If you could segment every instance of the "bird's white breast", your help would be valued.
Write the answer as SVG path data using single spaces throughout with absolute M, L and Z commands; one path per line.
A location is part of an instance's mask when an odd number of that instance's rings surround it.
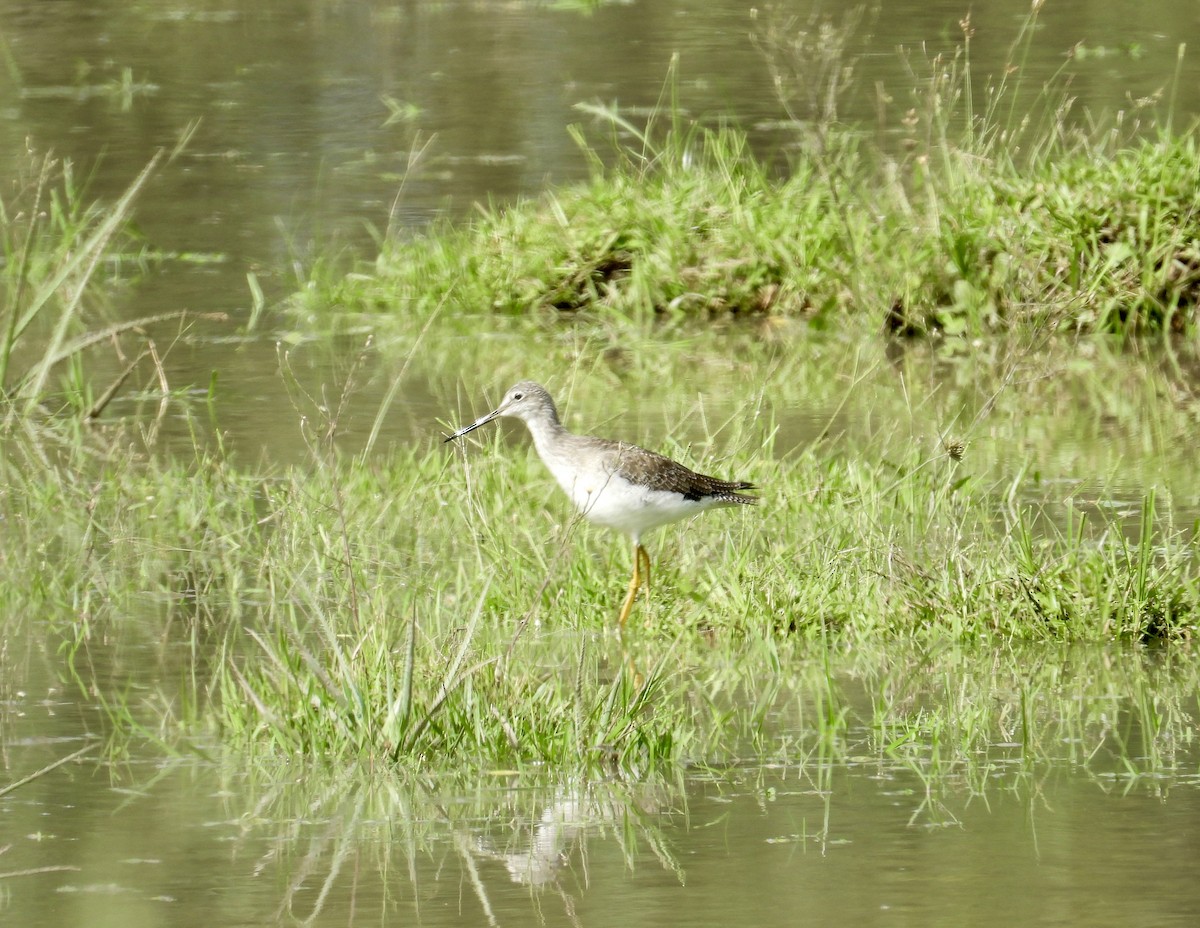
M 602 455 L 585 464 L 552 453 L 543 455 L 544 461 L 577 510 L 592 522 L 624 533 L 636 538 L 657 527 L 697 513 L 709 507 L 703 501 L 687 500 L 679 493 L 654 489 L 628 481 L 617 473 L 613 459 Z

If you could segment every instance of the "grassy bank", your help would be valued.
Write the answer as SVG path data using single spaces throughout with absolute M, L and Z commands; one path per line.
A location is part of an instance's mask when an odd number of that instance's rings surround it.
M 951 641 L 982 654 L 1011 652 L 1024 643 L 1190 642 L 1200 621 L 1200 586 L 1190 523 L 1178 524 L 1169 483 L 1133 504 L 1132 519 L 1081 497 L 1053 507 L 1030 493 L 1027 471 L 976 465 L 987 443 L 914 446 L 900 429 L 871 456 L 839 456 L 821 444 L 783 454 L 771 417 L 728 420 L 690 450 L 670 437 L 659 445 L 711 471 L 751 474 L 768 492 L 757 512 L 712 514 L 654 538 L 655 587 L 637 607 L 624 646 L 611 633 L 631 556 L 624 541 L 576 522 L 531 450 L 495 434 L 457 451 L 431 442 L 361 459 L 337 454 L 314 433 L 314 458 L 305 466 L 261 472 L 214 453 L 173 461 L 139 454 L 128 444 L 45 457 L 8 453 L 0 509 L 9 540 L 2 555 L 5 575 L 25 579 L 2 587 L 6 616 L 36 616 L 59 637 L 76 680 L 94 692 L 99 643 L 121 641 L 120 654 L 152 647 L 173 670 L 149 688 L 102 660 L 116 730 L 152 731 L 169 742 L 183 732 L 274 752 L 426 763 L 449 757 L 474 765 L 581 764 L 645 772 L 680 761 L 722 763 L 749 748 L 777 749 L 753 734 L 781 691 L 803 680 L 808 701 L 830 684 L 825 654 L 929 653 Z M 594 415 L 608 398 L 591 390 L 583 415 Z M 910 724 L 884 711 L 878 724 L 898 730 Z
M 1011 736 L 1013 700 L 915 705 L 892 676 L 952 646 L 1018 663 L 1030 646 L 1114 646 L 1127 656 L 1164 641 L 1188 653 L 1200 616 L 1193 518 L 1197 490 L 1188 442 L 1196 417 L 1189 353 L 1138 356 L 1100 341 L 960 342 L 960 350 L 801 338 L 781 327 L 716 327 L 671 338 L 606 322 L 562 327 L 521 319 L 480 327 L 441 319 L 383 334 L 349 379 L 383 377 L 397 386 L 375 413 L 377 426 L 410 386 L 443 383 L 439 404 L 449 422 L 472 419 L 488 398 L 457 394 L 452 372 L 485 370 L 501 384 L 527 374 L 532 343 L 569 425 L 642 442 L 715 473 L 746 475 L 764 487 L 764 504 L 753 512 L 710 514 L 652 539 L 655 587 L 638 605 L 624 647 L 611 632 L 631 557 L 623 540 L 578 523 L 529 446 L 501 429 L 449 448 L 432 421 L 410 443 L 385 453 L 374 427 L 361 453 L 344 453 L 340 410 L 354 408 L 354 384 L 291 411 L 311 453 L 302 464 L 250 466 L 214 448 L 165 458 L 123 427 L 82 429 L 75 417 L 9 418 L 0 464 L 4 629 L 7 639 L 48 640 L 74 685 L 105 705 L 117 745 L 140 733 L 172 747 L 183 737 L 271 755 L 402 764 L 614 769 L 643 774 L 684 763 L 723 765 L 743 758 L 841 749 L 847 732 L 870 718 L 882 751 L 916 752 L 952 744 L 934 766 L 953 769 L 987 737 Z M 777 723 L 790 704 L 817 740 L 803 745 Z M 859 676 L 873 681 L 852 707 L 840 693 Z M 1179 707 L 1168 718 L 1173 732 L 1188 721 Z M 1158 712 L 1152 699 L 1129 711 Z
M 1200 162 L 1194 137 L 1140 140 L 1118 151 L 1058 150 L 1029 166 L 955 150 L 938 159 L 876 167 L 851 139 L 824 157 L 839 160 L 824 172 L 801 160 L 781 181 L 751 154 L 743 134 L 725 129 L 664 140 L 665 153 L 646 167 L 597 168 L 592 182 L 484 214 L 468 224 L 438 227 L 423 236 L 388 238 L 374 264 L 342 280 L 320 283 L 298 300 L 302 308 L 335 324 L 347 314 L 512 313 L 576 313 L 621 316 L 763 314 L 803 318 L 818 327 L 910 335 L 995 333 L 1043 328 L 1119 332 L 1192 329 L 1200 277 L 1195 180 Z
M 859 136 L 829 121 L 783 172 L 766 165 L 736 130 L 636 127 L 605 113 L 626 134 L 613 161 L 595 160 L 592 181 L 416 237 L 387 237 L 377 260 L 345 276 L 317 273 L 292 303 L 312 329 L 357 327 L 365 313 L 377 338 L 346 375 L 389 381 L 350 448 L 341 417 L 355 408 L 355 383 L 304 393 L 286 362 L 280 369 L 309 458 L 298 464 L 247 465 L 204 436 L 187 455 L 168 457 L 123 424 L 90 430 L 125 377 L 95 392 L 84 372 L 87 349 L 139 324 L 98 325 L 86 310 L 145 174 L 108 213 L 50 212 L 77 221 L 7 227 L 0 500 L 4 640 L 49 640 L 73 685 L 104 705 L 111 731 L 177 745 L 181 736 L 265 755 L 479 768 L 543 766 L 649 774 L 682 763 L 723 765 L 751 756 L 844 755 L 848 731 L 869 726 L 874 753 L 910 757 L 922 772 L 957 766 L 993 740 L 1021 738 L 1036 759 L 1054 749 L 1039 740 L 1036 706 L 1055 684 L 1013 681 L 1029 648 L 1112 648 L 1133 664 L 1155 646 L 1188 655 L 1200 620 L 1200 571 L 1196 562 L 1195 352 L 1080 337 L 1081 331 L 1187 330 L 1194 320 L 1197 149 L 1191 134 L 1078 134 L 1061 111 L 1029 136 L 988 113 L 957 118 L 932 104 L 959 91 L 934 85 L 899 154 L 867 150 Z M 754 479 L 765 498 L 755 511 L 711 514 L 653 538 L 654 588 L 638 605 L 625 643 L 611 631 L 630 565 L 627 544 L 576 520 L 529 448 L 499 430 L 447 449 L 434 422 L 422 420 L 404 446 L 384 452 L 387 418 L 417 385 L 432 392 L 447 420 L 467 421 L 485 405 L 479 393 L 531 375 L 549 382 L 571 426 L 644 443 L 710 472 Z M 1159 703 L 1141 683 L 1126 710 L 1153 745 L 1186 735 L 1188 674 L 1174 666 Z M 946 647 L 1013 664 L 999 685 L 976 666 L 930 705 L 894 677 L 940 661 Z M 1078 682 L 1048 718 L 1108 745 Z M 767 318 L 763 325 L 655 326 L 646 320 L 699 314 Z M 1010 339 L 912 339 L 904 336 L 1015 333 Z M 853 706 L 844 688 L 868 680 Z
M 1020 75 L 1021 51 L 1036 31 L 1034 18 L 1017 38 L 1010 70 L 984 81 L 986 105 L 975 102 L 981 80 L 971 72 L 968 43 L 956 55 L 923 63 L 915 87 L 890 90 L 912 106 L 892 123 L 871 127 L 844 126 L 830 107 L 797 114 L 790 96 L 812 94 L 799 57 L 842 52 L 796 47 L 777 35 L 762 40 L 768 60 L 779 73 L 781 115 L 793 131 L 784 157 L 754 149 L 745 131 L 688 124 L 664 101 L 662 112 L 635 122 L 613 108 L 582 107 L 590 129 L 575 135 L 591 168 L 591 180 L 514 204 L 484 207 L 472 221 L 439 224 L 425 233 L 384 235 L 378 258 L 347 275 L 317 273 L 294 302 L 307 318 L 338 326 L 363 314 L 412 318 L 485 313 L 632 318 L 750 315 L 796 317 L 824 329 L 917 336 L 1058 330 L 1125 333 L 1193 330 L 1200 293 L 1200 212 L 1196 181 L 1200 160 L 1195 131 L 1173 129 L 1173 112 L 1148 100 L 1108 119 L 1073 111 L 1066 75 L 1034 92 Z

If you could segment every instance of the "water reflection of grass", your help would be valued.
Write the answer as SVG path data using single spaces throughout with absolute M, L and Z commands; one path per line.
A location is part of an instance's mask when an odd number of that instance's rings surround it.
M 243 823 L 234 841 L 235 858 L 257 859 L 260 870 L 278 870 L 286 885 L 280 894 L 279 912 L 315 920 L 328 909 L 341 910 L 349 892 L 361 911 L 380 903 L 390 910 L 408 905 L 427 906 L 450 884 L 489 915 L 511 903 L 512 883 L 559 896 L 569 911 L 588 883 L 589 847 L 601 848 L 631 871 L 646 864 L 682 874 L 682 868 L 663 832 L 676 812 L 685 807 L 681 781 L 654 777 L 638 782 L 588 780 L 497 772 L 485 778 L 428 772 L 420 775 L 381 769 L 368 777 L 357 771 L 330 775 L 326 769 L 298 779 L 270 769 L 232 769 L 226 806 L 231 820 Z M 255 854 L 264 844 L 270 848 L 295 848 L 294 853 Z M 344 877 L 348 871 L 357 874 L 350 887 Z
M 951 645 L 826 651 L 807 643 L 758 640 L 741 649 L 673 647 L 680 675 L 691 676 L 690 699 L 745 741 L 660 775 L 583 777 L 552 766 L 479 771 L 458 764 L 449 770 L 346 767 L 310 758 L 282 768 L 272 753 L 249 760 L 239 753 L 221 793 L 229 821 L 238 823 L 234 855 L 281 874 L 281 904 L 298 916 L 342 905 L 349 893 L 371 906 L 373 879 L 383 880 L 390 904 L 398 906 L 457 885 L 487 911 L 515 883 L 539 887 L 542 907 L 557 895 L 568 906 L 590 886 L 612 878 L 614 869 L 664 871 L 686 881 L 692 859 L 678 853 L 681 831 L 728 827 L 726 839 L 734 850 L 766 839 L 826 849 L 847 841 L 847 808 L 870 809 L 856 816 L 888 831 L 901 822 L 928 828 L 958 824 L 972 805 L 1018 798 L 1032 823 L 1048 815 L 1065 777 L 1089 780 L 1099 789 L 1162 795 L 1195 781 L 1196 668 L 1190 654 L 1122 647 L 1022 646 L 994 653 Z M 728 822 L 733 802 L 753 806 Z M 261 845 L 290 852 L 254 853 Z

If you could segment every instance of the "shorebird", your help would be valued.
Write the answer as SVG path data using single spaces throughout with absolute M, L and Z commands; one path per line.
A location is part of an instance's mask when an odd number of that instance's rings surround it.
M 758 503 L 758 497 L 736 491 L 757 489 L 752 482 L 723 480 L 700 474 L 663 455 L 623 442 L 571 433 L 560 422 L 554 400 L 543 386 L 531 381 L 523 381 L 510 388 L 497 408 L 445 438 L 448 443 L 502 416 L 522 419 L 531 433 L 537 453 L 578 510 L 587 520 L 626 534 L 634 544 L 633 575 L 619 615 L 619 631 L 623 632 L 638 590 L 650 580 L 650 557 L 640 541 L 652 530 L 711 508 Z

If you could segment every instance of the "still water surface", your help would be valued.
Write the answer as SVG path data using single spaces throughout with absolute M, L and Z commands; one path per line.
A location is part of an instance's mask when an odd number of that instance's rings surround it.
M 84 758 L 0 798 L 0 923 L 26 926 L 91 925 L 425 924 L 764 925 L 849 921 L 870 925 L 1193 925 L 1200 916 L 1200 756 L 1195 737 L 1142 752 L 1063 726 L 1032 760 L 1013 731 L 995 731 L 979 763 L 945 767 L 884 748 L 864 702 L 837 750 L 821 754 L 797 712 L 771 720 L 778 763 L 711 770 L 698 763 L 661 783 L 557 783 L 535 773 L 497 774 L 475 784 L 432 772 L 422 782 L 348 770 L 342 778 L 298 765 L 268 774 L 229 762 L 169 759 L 153 748 L 137 748 L 127 764 Z M 287 462 L 304 451 L 278 372 L 277 342 L 292 326 L 273 315 L 246 337 L 251 273 L 273 299 L 292 290 L 311 257 L 341 246 L 369 257 L 372 228 L 420 228 L 439 215 L 465 216 L 475 201 L 512 198 L 584 176 L 585 164 L 564 127 L 587 121 L 574 104 L 616 101 L 636 114 L 657 102 L 674 54 L 683 110 L 705 123 L 727 116 L 749 129 L 764 157 L 783 156 L 795 143 L 748 36 L 754 26 L 749 3 L 678 1 L 606 4 L 434 2 L 137 2 L 0 0 L 0 170 L 11 176 L 27 145 L 76 160 L 98 196 L 111 197 L 192 120 L 203 121 L 189 149 L 156 177 L 139 205 L 139 225 L 152 247 L 183 256 L 116 290 L 113 312 L 131 317 L 180 308 L 228 313 L 229 325 L 198 326 L 173 345 L 165 363 L 172 386 L 205 389 L 219 371 L 217 422 L 234 450 Z M 1193 511 L 1198 503 L 1190 428 L 1196 365 L 1188 354 L 1157 364 L 1056 357 L 1026 372 L 1027 401 L 995 412 L 970 435 L 1000 486 L 1035 459 L 1047 497 L 1087 497 L 1089 473 L 1138 502 L 1146 485 L 1165 484 Z M 992 395 L 975 374 L 992 359 L 910 351 L 905 357 L 798 338 L 777 351 L 803 355 L 832 382 L 864 369 L 875 372 L 861 395 L 821 394 L 773 411 L 795 446 L 833 429 L 841 453 L 860 453 L 966 426 Z M 1025 72 L 1036 83 L 1055 73 L 1077 45 L 1071 88 L 1082 104 L 1110 114 L 1171 85 L 1179 43 L 1200 47 L 1200 14 L 1191 0 L 1046 2 Z M 58 649 L 0 640 L 0 788 L 74 750 L 85 734 L 107 734 L 107 721 L 70 677 Z M 862 62 L 842 115 L 886 137 L 907 109 L 914 81 L 897 45 L 922 59 L 955 47 L 968 4 L 888 3 L 850 49 Z M 499 388 L 442 360 L 420 363 L 386 430 L 396 441 L 435 440 L 436 419 L 482 411 L 481 388 Z M 979 75 L 1002 69 L 1029 3 L 1002 0 L 972 10 L 972 60 Z M 373 351 L 346 442 L 360 441 L 407 349 L 383 343 Z M 90 660 L 111 663 L 111 686 L 152 688 L 174 666 L 158 652 L 115 649 Z M 362 338 L 293 352 L 292 365 L 307 384 L 335 379 Z M 623 436 L 652 442 L 681 411 L 642 398 L 637 423 L 596 422 Z M 740 374 L 700 367 L 713 420 L 732 413 Z M 1200 77 L 1194 56 L 1183 60 L 1175 101 L 1181 120 L 1200 112 Z M 1111 729 L 1137 745 L 1130 693 L 1112 696 Z M 113 405 L 115 415 L 141 417 L 157 403 L 131 396 Z M 1155 397 L 1168 397 L 1174 413 L 1166 419 L 1145 415 Z M 883 397 L 909 396 L 904 427 Z M 163 436 L 191 434 L 173 408 Z M 688 342 L 697 357 L 715 356 L 702 333 Z M 1197 731 L 1195 704 L 1174 732 Z M 432 140 L 412 171 L 408 155 Z M 803 19 L 810 4 L 781 5 Z M 1089 699 L 1083 683 L 1063 698 Z
M 948 764 L 922 746 L 884 745 L 870 722 L 868 685 L 848 672 L 833 675 L 851 718 L 839 739 L 820 750 L 811 704 L 782 705 L 767 727 L 774 760 L 717 768 L 696 764 L 664 779 L 557 782 L 544 771 L 495 771 L 476 783 L 452 773 L 397 776 L 383 770 L 323 771 L 308 761 L 262 766 L 142 755 L 125 762 L 84 762 L 58 769 L 0 800 L 0 914 L 5 924 L 153 926 L 294 924 L 551 925 L 726 925 L 861 924 L 1158 926 L 1194 924 L 1200 901 L 1200 753 L 1195 736 L 1176 743 L 1139 729 L 1130 696 L 1101 694 L 1086 676 L 1104 663 L 1062 652 L 1062 667 L 1079 660 L 1079 674 L 1059 677 L 1063 690 L 1100 707 L 1095 718 L 1078 727 L 1064 715 L 993 735 L 977 754 Z M 13 693 L 4 703 L 6 777 L 14 778 L 74 749 L 79 730 L 102 728 L 94 711 L 76 705 L 68 690 Z M 932 681 L 923 692 L 929 709 L 956 695 Z M 1126 650 L 1104 658 L 1125 664 L 1154 659 Z M 986 678 L 985 660 L 960 664 Z M 1128 739 L 1133 749 L 1116 751 L 1116 739 Z
M 218 371 L 218 421 L 233 448 L 287 455 L 299 449 L 294 429 L 262 413 L 287 399 L 279 381 L 275 341 L 292 333 L 289 323 L 269 317 L 255 337 L 230 341 L 251 312 L 250 273 L 272 300 L 296 289 L 310 260 L 339 249 L 368 258 L 373 230 L 421 228 L 437 215 L 467 216 L 475 202 L 506 201 L 585 176 L 586 164 L 565 127 L 591 124 L 578 103 L 615 103 L 637 120 L 659 102 L 675 55 L 679 105 L 687 116 L 710 125 L 725 118 L 749 129 L 761 155 L 780 160 L 801 143 L 772 89 L 767 66 L 749 38 L 775 22 L 803 28 L 820 5 L 799 0 L 760 7 L 732 0 L 659 0 L 636 3 L 282 0 L 182 0 L 167 4 L 106 0 L 0 1 L 0 175 L 12 175 L 28 147 L 75 160 L 96 196 L 115 197 L 159 147 L 170 147 L 187 124 L 200 119 L 198 134 L 178 161 L 162 169 L 141 199 L 137 220 L 150 247 L 184 257 L 131 282 L 114 297 L 114 314 L 133 317 L 180 309 L 228 314 L 229 324 L 197 324 L 167 352 L 165 370 L 172 388 L 206 390 Z M 1028 51 L 1012 49 L 1031 8 L 1028 0 L 997 0 L 988 4 L 887 2 L 864 20 L 845 47 L 856 73 L 837 115 L 886 141 L 914 103 L 913 90 L 938 69 L 929 63 L 962 45 L 964 16 L 970 12 L 970 54 L 980 91 L 1017 60 L 1030 96 L 1065 66 L 1071 96 L 1103 120 L 1149 99 L 1172 100 L 1180 123 L 1200 112 L 1200 56 L 1176 57 L 1180 44 L 1200 49 L 1200 16 L 1192 0 L 1050 0 L 1041 9 Z M 331 356 L 296 361 L 317 385 L 328 379 Z M 414 401 L 425 421 L 443 413 L 416 377 Z M 425 372 L 445 387 L 460 381 L 459 372 Z M 172 411 L 166 433 L 187 436 L 189 429 Z M 592 139 L 603 149 L 604 130 L 592 126 Z M 424 152 L 410 171 L 410 152 Z

